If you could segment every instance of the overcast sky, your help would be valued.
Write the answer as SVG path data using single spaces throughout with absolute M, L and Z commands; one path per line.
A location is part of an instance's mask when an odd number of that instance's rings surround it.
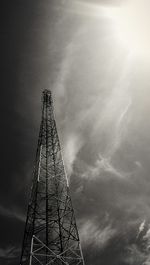
M 150 245 L 150 120 L 149 116 L 150 108 L 150 22 L 149 13 L 150 5 L 149 0 L 76 0 L 34 0 L 30 1 L 16 0 L 10 1 L 5 0 L 2 6 L 1 40 L 2 46 L 1 53 L 1 132 L 1 147 L 0 224 L 0 264 L 7 265 L 18 265 L 21 247 L 27 206 L 28 202 L 41 116 L 41 91 L 46 88 L 52 90 L 58 131 L 62 146 L 65 165 L 68 177 L 80 235 L 86 265 L 150 265 L 149 249 Z

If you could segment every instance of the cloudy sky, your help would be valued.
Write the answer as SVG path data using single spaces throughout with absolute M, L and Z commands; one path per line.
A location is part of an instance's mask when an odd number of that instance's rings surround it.
M 19 258 L 21 247 L 27 207 L 41 115 L 41 91 L 46 88 L 52 90 L 54 100 L 56 120 L 63 151 L 65 166 L 69 180 L 86 265 L 150 265 L 150 121 L 149 117 L 150 107 L 150 35 L 149 0 L 35 0 L 31 1 L 15 0 L 11 1 L 5 0 L 2 5 L 1 42 L 1 105 L 1 150 L 0 221 L 0 264 L 7 265 L 19 264 Z

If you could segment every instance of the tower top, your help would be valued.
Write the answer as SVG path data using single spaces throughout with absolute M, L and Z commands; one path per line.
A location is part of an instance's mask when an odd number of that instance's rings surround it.
M 42 101 L 45 103 L 50 103 L 51 105 L 52 101 L 52 94 L 50 90 L 46 89 L 44 89 L 42 95 Z
M 51 91 L 47 89 L 44 89 L 43 92 L 43 94 L 46 94 L 51 95 Z

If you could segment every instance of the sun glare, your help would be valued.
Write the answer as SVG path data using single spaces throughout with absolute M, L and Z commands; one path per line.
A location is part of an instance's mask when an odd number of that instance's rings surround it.
M 127 3 L 123 5 L 119 8 L 117 10 L 114 14 L 114 18 L 116 23 L 117 34 L 119 39 L 122 43 L 124 45 L 130 50 L 134 53 L 139 54 L 146 55 L 150 55 L 150 18 L 149 14 L 150 6 L 150 1 L 148 0 L 132 0 L 125 2 Z

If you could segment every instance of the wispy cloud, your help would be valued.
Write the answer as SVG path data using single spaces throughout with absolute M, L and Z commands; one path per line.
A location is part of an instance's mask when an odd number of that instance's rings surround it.
M 67 136 L 69 137 L 67 138 L 65 144 L 64 142 L 63 155 L 65 163 L 65 167 L 69 178 L 73 170 L 73 165 L 77 155 L 82 146 L 83 142 L 79 135 L 77 134 L 72 134 Z
M 56 80 L 53 86 L 54 86 L 55 90 L 56 97 L 62 97 L 66 95 L 66 86 L 67 78 L 68 78 L 71 67 L 72 62 L 73 62 L 76 46 L 72 40 L 66 47 L 64 53 L 62 60 L 59 66 L 58 73 L 56 79 Z
M 25 220 L 25 216 L 22 214 L 12 209 L 5 208 L 4 206 L 0 205 L 0 215 L 4 216 L 8 218 L 12 218 L 17 219 L 20 221 L 24 222 Z
M 136 244 L 131 244 L 133 245 L 128 246 L 126 250 L 127 250 L 127 255 L 123 258 L 122 256 L 122 260 L 125 262 L 127 263 L 125 264 L 134 265 L 147 265 L 143 262 L 145 262 L 145 254 L 138 248 Z
M 104 153 L 103 156 L 112 157 L 113 155 L 119 148 L 127 130 L 128 126 L 129 111 L 132 104 L 132 100 L 129 91 L 130 77 L 131 73 L 132 55 L 129 54 L 127 58 L 121 73 L 120 72 L 120 77 L 117 82 L 112 88 L 112 91 L 107 99 L 106 103 L 103 108 L 101 112 L 101 116 L 99 120 L 96 124 L 94 128 L 95 133 L 101 129 L 108 131 L 109 128 L 111 131 L 109 138 L 110 138 L 107 145 L 106 143 L 105 155 Z
M 110 149 L 108 146 L 108 149 L 107 156 L 111 157 L 116 152 L 120 146 L 121 142 L 122 141 L 126 131 L 127 122 L 126 117 L 130 108 L 130 107 L 132 103 L 131 98 L 129 98 L 125 104 L 124 108 L 121 110 L 120 114 L 116 123 L 114 135 L 114 138 L 110 147 Z
M 101 155 L 99 155 L 99 157 L 95 163 L 95 165 L 93 166 L 89 166 L 87 171 L 82 174 L 81 177 L 86 178 L 90 180 L 94 180 L 96 178 L 106 178 L 106 174 L 103 173 L 108 173 L 108 176 L 112 178 L 113 177 L 119 178 L 120 179 L 124 179 L 130 176 L 132 174 L 129 172 L 125 172 L 121 171 L 113 166 L 113 165 L 110 160 L 110 158 L 104 157 Z
M 100 2 L 92 1 L 76 1 L 66 0 L 65 11 L 66 12 L 73 13 L 77 15 L 88 17 L 90 17 L 96 19 L 100 18 L 102 16 L 107 16 L 107 12 L 105 12 L 105 8 L 104 5 L 100 5 Z
M 125 261 L 129 264 L 135 265 L 139 264 L 146 265 L 150 265 L 150 252 L 149 254 L 150 248 L 150 227 L 147 223 L 146 225 L 146 220 L 143 220 L 139 227 L 138 232 L 136 239 L 138 239 L 137 244 L 135 243 L 128 246 L 127 245 L 127 250 L 128 254 L 125 258 Z M 148 227 L 148 229 L 146 228 Z M 141 234 L 141 238 L 140 236 Z M 147 229 L 147 232 L 146 230 Z
M 143 237 L 143 239 L 146 243 L 146 248 L 148 251 L 149 253 L 150 249 L 150 224 L 149 227 L 146 233 Z
M 144 229 L 146 224 L 146 220 L 144 220 L 144 222 L 143 220 L 141 224 L 140 224 L 137 236 L 137 239 L 141 233 L 141 231 L 142 233 Z
M 13 246 L 10 246 L 6 248 L 0 248 L 0 258 L 8 259 L 12 259 L 18 257 L 18 256 L 20 253 L 20 248 L 17 248 Z
M 104 101 L 102 110 L 99 118 L 94 125 L 92 129 L 91 134 L 93 138 L 97 138 L 99 133 L 99 135 L 105 135 L 107 132 L 107 139 L 106 144 L 104 150 L 99 152 L 99 157 L 96 161 L 94 166 L 88 167 L 88 170 L 81 177 L 101 177 L 102 173 L 106 172 L 111 174 L 119 178 L 124 178 L 131 175 L 131 172 L 124 172 L 114 166 L 112 161 L 115 154 L 119 149 L 126 135 L 128 127 L 128 123 L 130 119 L 130 109 L 132 105 L 132 101 L 131 96 L 128 90 L 130 81 L 131 67 L 132 56 L 129 55 L 123 68 L 119 79 L 117 83 L 112 87 L 112 91 L 109 97 L 106 102 Z M 100 105 L 100 100 L 99 96 L 95 105 L 94 103 L 93 112 L 93 120 L 96 116 L 98 111 L 98 105 Z M 108 130 L 111 132 L 108 135 Z
M 106 227 L 102 227 L 94 220 L 86 220 L 82 226 L 81 227 L 80 232 L 80 236 L 82 241 L 84 245 L 93 245 L 98 248 L 102 248 L 106 247 L 107 244 L 112 237 L 116 234 L 116 230 L 109 225 L 105 226 Z

